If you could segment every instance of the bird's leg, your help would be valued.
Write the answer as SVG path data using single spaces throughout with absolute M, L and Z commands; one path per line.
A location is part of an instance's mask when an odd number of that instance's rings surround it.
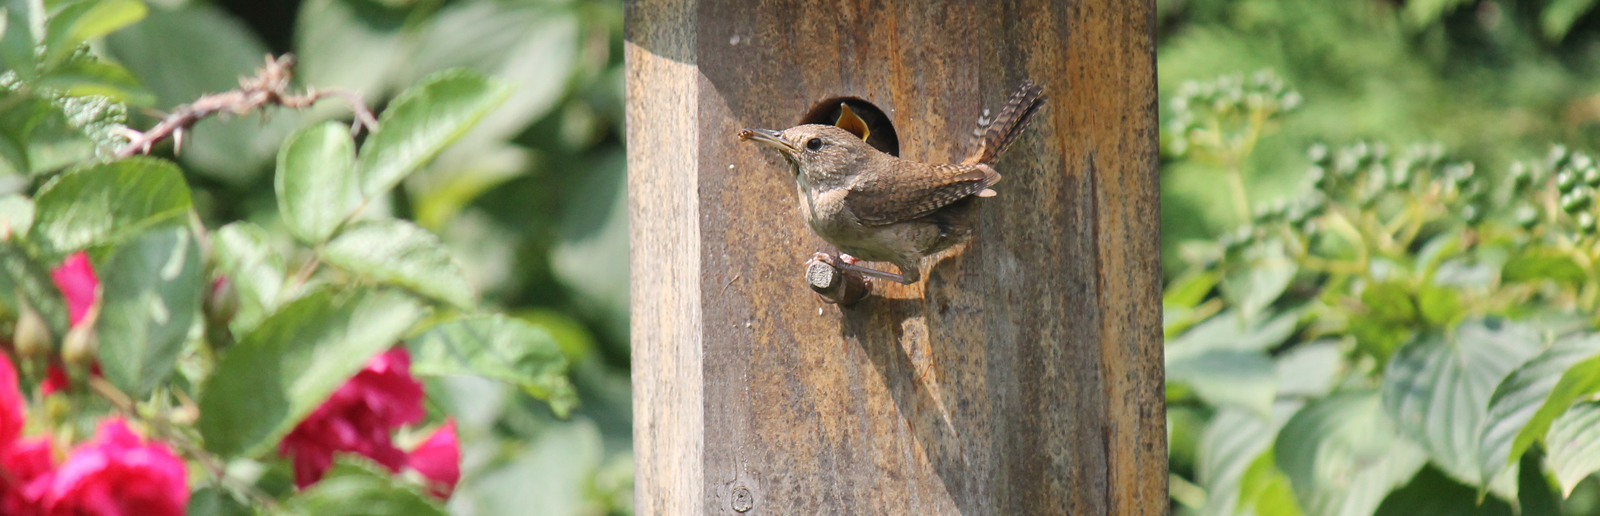
M 903 284 L 914 284 L 920 276 L 915 268 L 901 267 L 902 274 L 895 274 L 875 269 L 858 264 L 861 260 L 843 253 L 836 259 L 832 256 L 818 251 L 814 256 L 818 260 L 828 263 L 842 270 L 853 271 L 865 276 L 881 278 Z

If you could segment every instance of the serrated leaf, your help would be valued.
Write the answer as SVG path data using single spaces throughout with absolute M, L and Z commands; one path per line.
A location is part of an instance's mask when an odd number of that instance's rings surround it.
M 99 342 L 100 364 L 105 377 L 124 392 L 140 400 L 171 373 L 198 313 L 205 284 L 199 248 L 187 227 L 174 226 L 150 232 L 118 248 L 100 272 L 103 305 L 96 326 Z
M 1483 424 L 1479 456 L 1483 478 L 1492 478 L 1523 454 L 1535 440 L 1545 435 L 1549 425 L 1561 411 L 1543 408 L 1567 370 L 1577 364 L 1600 354 L 1600 336 L 1582 334 L 1561 339 L 1532 359 L 1518 367 L 1498 385 L 1490 399 L 1489 409 Z M 1560 409 L 1564 410 L 1567 404 L 1561 404 Z
M 485 115 L 503 101 L 509 92 L 507 87 L 476 72 L 462 71 L 448 71 L 437 74 L 422 83 L 407 90 L 394 100 L 379 118 L 380 130 L 372 135 L 363 143 L 357 165 L 363 194 L 367 199 L 382 195 L 465 133 Z
M 1545 438 L 1549 464 L 1561 487 L 1563 496 L 1569 496 L 1576 484 L 1600 469 L 1600 402 L 1588 401 L 1573 405 L 1563 414 L 1552 422 L 1548 433 Z
M 286 501 L 276 514 L 312 516 L 445 516 L 446 512 L 438 505 L 410 486 L 402 484 L 395 476 L 379 469 L 379 465 L 341 457 L 320 481 Z
M 473 293 L 464 275 L 436 236 L 408 222 L 394 219 L 380 219 L 363 222 L 349 227 L 325 246 L 322 255 L 326 262 L 362 276 L 382 282 L 395 284 L 460 307 L 467 307 L 473 304 Z
M 331 122 L 302 129 L 289 137 L 279 154 L 275 178 L 275 186 L 280 214 L 291 233 L 304 242 L 314 245 L 324 242 L 355 212 L 362 200 L 355 168 L 355 143 L 346 126 Z
M 101 37 L 140 20 L 146 15 L 147 9 L 143 3 L 137 0 L 82 0 L 66 6 L 51 16 L 46 28 L 44 63 L 47 70 L 77 50 L 78 46 L 91 39 Z
M 1371 514 L 1392 490 L 1408 481 L 1426 462 L 1426 450 L 1399 435 L 1394 424 L 1384 413 L 1379 395 L 1375 392 L 1349 392 L 1335 395 L 1310 403 L 1289 420 L 1280 431 L 1274 445 L 1278 467 L 1289 477 L 1300 505 L 1306 514 L 1314 516 L 1354 516 Z
M 1424 447 L 1435 464 L 1460 481 L 1472 486 L 1484 486 L 1492 478 L 1482 476 L 1478 457 L 1482 426 L 1493 390 L 1512 370 L 1542 350 L 1542 340 L 1535 329 L 1497 319 L 1471 321 L 1461 324 L 1450 334 L 1431 331 L 1398 351 L 1389 363 L 1384 376 L 1382 393 L 1385 409 L 1404 435 Z M 1495 484 L 1495 491 L 1508 499 L 1515 500 L 1514 478 Z
M 35 209 L 35 204 L 31 199 L 17 194 L 11 194 L 0 197 L 0 230 L 9 233 L 15 238 L 26 238 L 33 224 Z
M 279 309 L 230 349 L 203 384 L 198 427 L 208 450 L 223 456 L 255 456 L 264 453 L 335 390 L 368 363 L 370 359 L 397 343 L 408 328 L 426 314 L 426 310 L 417 300 L 397 291 L 358 289 L 337 294 L 327 290 L 311 293 Z
M 453 320 L 443 323 L 407 341 L 413 353 L 412 371 L 419 375 L 478 375 L 519 386 L 534 397 L 548 401 L 555 412 L 564 417 L 577 403 L 575 392 L 567 377 L 567 361 L 553 337 L 541 328 L 520 320 L 500 315 L 494 315 Z
M 35 236 L 47 255 L 60 256 L 89 247 L 115 244 L 161 225 L 182 223 L 191 205 L 189 189 L 179 169 L 170 162 L 154 158 L 136 157 L 125 160 L 79 168 L 66 172 L 43 187 L 36 198 Z
M 230 323 L 230 328 L 237 334 L 247 333 L 278 306 L 282 285 L 286 272 L 284 259 L 270 246 L 267 232 L 255 224 L 247 222 L 233 222 L 212 233 L 212 244 L 218 267 L 226 274 L 236 287 L 240 297 L 239 311 Z
M 69 326 L 68 312 L 62 296 L 55 286 L 49 274 L 49 269 L 35 260 L 12 241 L 0 241 L 0 302 L 14 314 L 19 313 L 18 298 L 23 298 L 43 317 L 54 336 L 58 339 L 64 336 Z
M 1241 407 L 1252 411 L 1262 417 L 1266 417 L 1277 394 L 1277 377 L 1273 361 L 1260 351 L 1216 350 L 1185 351 L 1193 348 L 1179 347 L 1168 352 L 1166 360 L 1166 377 L 1168 381 L 1188 385 L 1202 398 L 1212 405 Z

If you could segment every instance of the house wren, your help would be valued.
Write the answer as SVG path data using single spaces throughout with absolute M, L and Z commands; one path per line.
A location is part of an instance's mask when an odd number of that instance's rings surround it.
M 1026 81 L 1010 98 L 996 119 L 982 128 L 974 151 L 960 164 L 926 163 L 904 159 L 885 153 L 865 143 L 871 130 L 845 105 L 836 125 L 806 124 L 784 130 L 746 129 L 739 133 L 740 140 L 754 140 L 777 149 L 789 163 L 797 187 L 802 214 L 813 232 L 842 251 L 837 260 L 823 252 L 815 257 L 838 268 L 909 285 L 919 280 L 921 258 L 945 250 L 970 237 L 976 198 L 995 196 L 992 186 L 1002 177 L 990 165 L 1016 138 L 1045 100 L 1042 88 Z M 859 265 L 858 261 L 890 262 L 900 270 L 899 275 Z

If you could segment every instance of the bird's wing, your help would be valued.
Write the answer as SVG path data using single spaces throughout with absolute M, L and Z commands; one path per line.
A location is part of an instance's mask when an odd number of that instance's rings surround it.
M 990 196 L 994 192 L 987 189 L 1000 179 L 1000 175 L 987 165 L 931 164 L 902 161 L 900 166 L 883 168 L 860 176 L 850 187 L 845 199 L 846 206 L 864 224 L 872 226 L 892 224 L 925 216 L 941 208 L 971 195 Z

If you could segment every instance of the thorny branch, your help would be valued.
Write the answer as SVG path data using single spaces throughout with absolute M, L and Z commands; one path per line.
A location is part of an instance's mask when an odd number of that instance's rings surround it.
M 307 108 L 322 98 L 337 97 L 347 99 L 356 118 L 352 129 L 353 133 L 365 126 L 369 132 L 377 132 L 377 121 L 359 93 L 346 90 L 332 89 L 320 91 L 310 87 L 302 94 L 297 95 L 289 90 L 294 60 L 293 55 L 287 54 L 277 58 L 267 55 L 265 63 L 253 77 L 241 78 L 239 88 L 221 93 L 205 95 L 189 104 L 181 105 L 150 129 L 142 133 L 131 129 L 125 130 L 130 141 L 115 153 L 118 159 L 149 152 L 154 144 L 170 136 L 174 138 L 175 152 L 181 150 L 184 133 L 202 119 L 218 114 L 244 115 L 266 106 L 279 106 L 291 108 Z

